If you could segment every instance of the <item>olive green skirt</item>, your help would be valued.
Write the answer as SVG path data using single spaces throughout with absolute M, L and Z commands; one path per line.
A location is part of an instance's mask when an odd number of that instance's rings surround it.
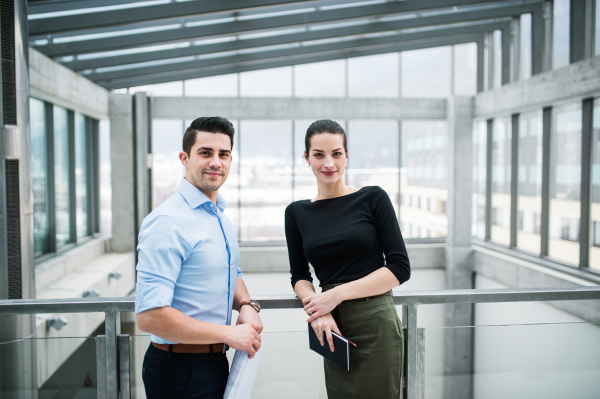
M 324 360 L 326 387 L 329 399 L 375 398 L 380 399 L 398 399 L 400 395 L 400 390 L 403 361 L 403 340 L 401 324 L 390 292 L 379 296 L 346 301 L 337 306 L 332 312 L 335 321 L 342 334 L 358 346 L 350 346 L 350 371 L 347 372 L 328 360 Z M 330 289 L 339 284 L 323 285 L 323 291 Z

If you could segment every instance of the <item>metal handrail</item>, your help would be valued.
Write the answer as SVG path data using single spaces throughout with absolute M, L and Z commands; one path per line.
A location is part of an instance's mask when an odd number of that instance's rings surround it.
M 451 304 L 456 303 L 491 303 L 514 302 L 543 301 L 586 300 L 600 299 L 600 286 L 593 286 L 589 287 L 555 288 L 527 288 L 431 291 L 421 291 L 394 293 L 393 298 L 396 305 Z M 0 300 L 0 314 L 26 314 L 102 312 L 106 313 L 131 312 L 135 311 L 135 297 L 108 297 L 106 298 L 81 298 L 47 299 Z M 253 296 L 260 302 L 263 309 L 276 309 L 303 308 L 302 302 L 294 295 Z
M 590 287 L 556 288 L 532 288 L 430 291 L 393 293 L 393 300 L 396 305 L 402 305 L 403 318 L 406 328 L 407 365 L 406 370 L 406 395 L 408 399 L 417 399 L 417 348 L 418 344 L 417 331 L 417 309 L 419 305 L 469 303 L 489 303 L 547 301 L 600 300 L 600 285 Z M 119 397 L 118 337 L 120 330 L 120 312 L 133 312 L 135 308 L 135 297 L 121 297 L 119 298 L 102 298 L 48 299 L 0 300 L 0 314 L 82 313 L 91 312 L 104 312 L 106 336 L 104 342 L 106 354 L 106 397 L 110 399 Z M 278 295 L 274 296 L 253 297 L 260 302 L 263 309 L 280 309 L 303 308 L 302 302 L 295 295 Z M 125 393 L 123 398 L 130 398 Z

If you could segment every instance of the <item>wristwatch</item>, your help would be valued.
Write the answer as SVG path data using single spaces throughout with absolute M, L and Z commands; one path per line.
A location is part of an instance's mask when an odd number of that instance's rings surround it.
M 242 306 L 246 305 L 250 305 L 258 314 L 260 312 L 261 308 L 260 303 L 259 305 L 258 301 L 250 300 L 245 300 L 247 301 L 242 301 L 239 305 L 239 310 L 237 311 L 241 311 Z

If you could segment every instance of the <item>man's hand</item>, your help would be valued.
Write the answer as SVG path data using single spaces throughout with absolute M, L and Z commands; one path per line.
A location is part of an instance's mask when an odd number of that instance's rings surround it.
M 319 294 L 312 295 L 303 299 L 302 302 L 305 306 L 304 307 L 305 312 L 310 316 L 307 322 L 312 323 L 316 319 L 329 313 L 342 302 L 337 294 L 338 292 L 335 288 Z
M 338 328 L 336 323 L 331 313 L 328 313 L 323 316 L 316 318 L 311 324 L 311 325 L 317 336 L 322 346 L 324 346 L 323 332 L 325 332 L 327 340 L 329 344 L 331 351 L 334 352 L 334 345 L 333 338 L 331 332 L 335 332 L 340 335 L 342 335 Z
M 249 324 L 242 324 L 230 327 L 229 328 L 229 332 L 224 343 L 235 349 L 244 351 L 249 353 L 249 358 L 253 358 L 258 350 L 260 349 L 261 343 L 261 337 L 254 327 Z
M 236 325 L 247 324 L 251 325 L 255 329 L 257 333 L 261 333 L 263 329 L 263 325 L 261 320 L 257 312 L 252 306 L 248 305 L 243 305 L 240 309 Z

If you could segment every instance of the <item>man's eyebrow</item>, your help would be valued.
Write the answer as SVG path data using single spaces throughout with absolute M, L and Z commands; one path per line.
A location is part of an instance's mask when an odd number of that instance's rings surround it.
M 214 149 L 209 147 L 199 147 L 197 151 L 214 151 Z

